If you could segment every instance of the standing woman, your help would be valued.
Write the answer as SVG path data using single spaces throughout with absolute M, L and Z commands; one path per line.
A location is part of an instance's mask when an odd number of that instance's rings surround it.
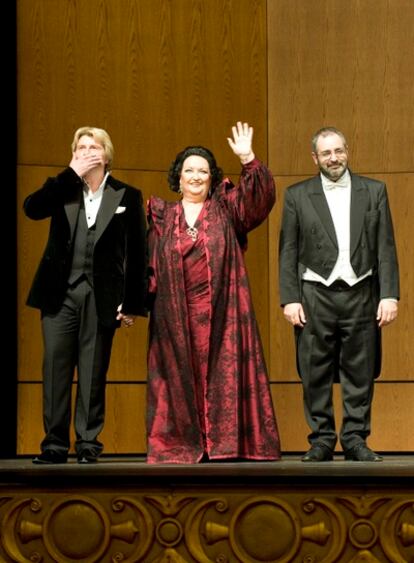
M 222 180 L 222 174 L 211 151 L 201 146 L 189 146 L 177 155 L 169 170 L 169 185 L 172 190 L 181 194 L 181 201 L 169 202 L 152 196 L 148 205 L 150 269 L 150 295 L 153 300 L 150 322 L 148 361 L 147 433 L 148 441 L 148 463 L 195 463 L 213 460 L 247 460 L 268 461 L 280 459 L 280 445 L 260 336 L 253 308 L 244 257 L 247 246 L 247 233 L 262 223 L 267 217 L 275 202 L 275 188 L 271 172 L 255 156 L 252 149 L 253 128 L 239 122 L 232 129 L 233 139 L 228 138 L 229 145 L 243 166 L 238 186 L 234 186 L 228 179 Z

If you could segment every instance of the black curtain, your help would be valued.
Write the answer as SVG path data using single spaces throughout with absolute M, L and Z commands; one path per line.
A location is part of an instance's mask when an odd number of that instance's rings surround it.
M 3 156 L 1 166 L 3 178 L 1 192 L 1 236 L 2 246 L 1 271 L 2 283 L 1 314 L 0 321 L 2 325 L 2 351 L 0 381 L 0 458 L 11 458 L 16 456 L 17 419 L 17 310 L 16 306 L 17 298 L 17 217 L 16 198 L 17 188 L 16 184 L 17 148 L 17 90 L 16 41 L 17 35 L 16 26 L 17 22 L 16 13 L 11 10 L 9 5 L 7 20 L 5 24 L 8 30 L 7 39 L 6 34 L 2 34 L 3 49 L 2 47 L 4 67 L 2 71 L 4 81 L 2 85 L 2 116 Z

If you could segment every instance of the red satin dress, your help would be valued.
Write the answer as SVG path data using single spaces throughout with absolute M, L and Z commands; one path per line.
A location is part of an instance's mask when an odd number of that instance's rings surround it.
M 150 317 L 148 359 L 147 418 L 148 463 L 195 463 L 206 460 L 276 460 L 280 458 L 280 442 L 260 337 L 254 312 L 244 259 L 248 233 L 266 218 L 275 201 L 275 189 L 270 171 L 258 160 L 244 167 L 237 187 L 226 180 L 205 203 L 195 224 L 198 232 L 195 240 L 189 235 L 181 202 L 168 202 L 156 197 L 150 199 L 148 207 L 150 264 L 150 291 L 155 297 Z

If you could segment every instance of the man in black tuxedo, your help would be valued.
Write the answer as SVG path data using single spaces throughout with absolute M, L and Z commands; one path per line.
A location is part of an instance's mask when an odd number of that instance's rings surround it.
M 117 180 L 110 175 L 113 155 L 113 146 L 107 131 L 92 127 L 82 127 L 75 132 L 72 147 L 72 159 L 68 167 L 55 177 L 49 178 L 41 188 L 26 198 L 24 208 L 26 215 L 35 220 L 50 218 L 49 238 L 26 303 L 41 310 L 44 347 L 43 370 L 43 415 L 45 436 L 41 444 L 41 454 L 33 459 L 34 463 L 65 463 L 70 445 L 69 436 L 71 405 L 71 390 L 75 367 L 78 377 L 75 414 L 76 451 L 79 464 L 95 462 L 104 447 L 97 438 L 104 425 L 106 373 L 109 365 L 114 331 L 121 323 L 128 327 L 133 324 L 136 315 L 146 316 L 145 302 L 146 284 L 146 223 L 141 192 Z
M 291 186 L 286 190 L 279 244 L 280 284 L 280 295 L 285 317 L 295 328 L 298 373 L 302 381 L 305 413 L 311 431 L 307 438 L 312 448 L 303 456 L 302 461 L 331 461 L 337 440 L 332 402 L 333 382 L 340 381 L 343 405 L 343 418 L 339 438 L 347 460 L 364 461 L 381 461 L 382 457 L 367 447 L 366 440 L 370 433 L 371 406 L 375 379 L 379 374 L 381 361 L 380 327 L 386 326 L 396 318 L 399 295 L 399 278 L 397 257 L 386 187 L 383 182 L 353 174 L 348 167 L 348 148 L 344 135 L 333 126 L 318 130 L 312 140 L 312 157 L 319 170 L 319 175 Z

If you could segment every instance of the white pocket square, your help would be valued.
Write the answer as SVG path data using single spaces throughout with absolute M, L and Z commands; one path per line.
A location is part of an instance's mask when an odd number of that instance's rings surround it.
M 115 212 L 115 214 L 119 214 L 125 212 L 126 208 L 125 206 L 118 206 Z

